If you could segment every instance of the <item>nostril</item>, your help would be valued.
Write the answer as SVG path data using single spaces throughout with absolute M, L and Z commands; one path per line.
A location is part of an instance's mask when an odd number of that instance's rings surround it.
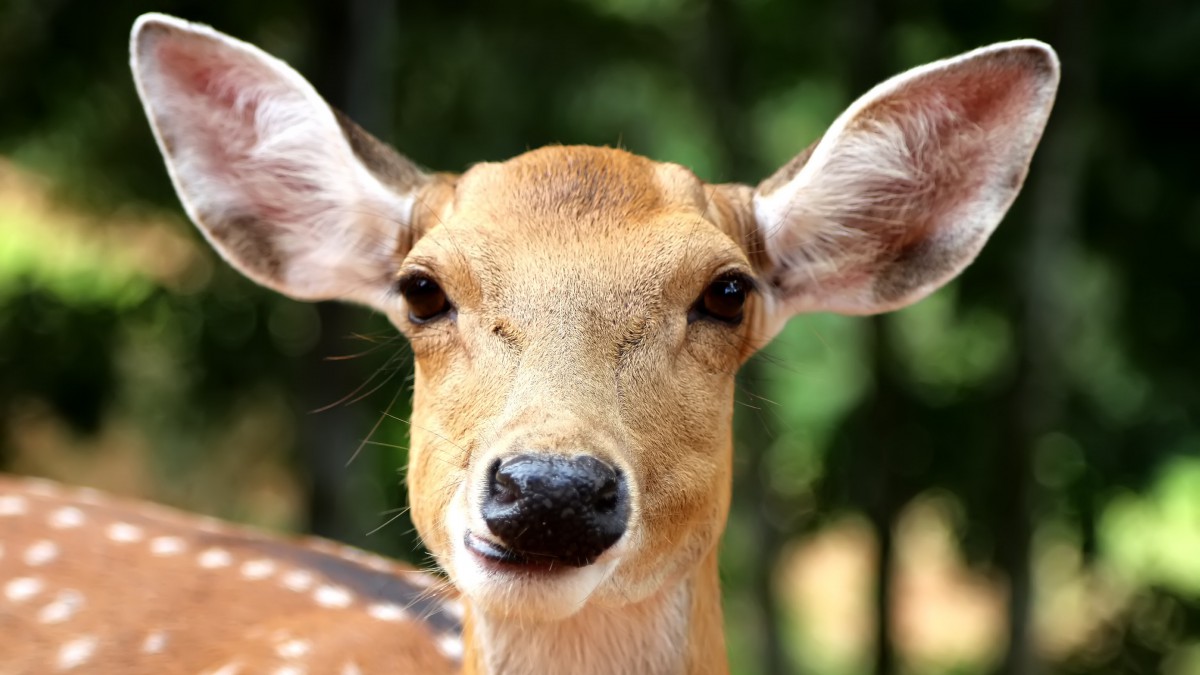
M 489 497 L 493 502 L 503 505 L 516 502 L 520 496 L 520 489 L 513 477 L 510 473 L 502 471 L 502 460 L 496 459 L 489 468 Z

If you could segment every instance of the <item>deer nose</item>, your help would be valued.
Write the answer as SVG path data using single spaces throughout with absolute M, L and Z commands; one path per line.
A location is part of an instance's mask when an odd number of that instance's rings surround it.
M 497 461 L 491 465 L 481 514 L 491 532 L 517 557 L 532 562 L 559 563 L 579 567 L 591 564 L 624 534 L 629 513 L 628 491 L 621 472 L 610 464 L 590 456 L 563 456 L 539 454 L 524 454 Z

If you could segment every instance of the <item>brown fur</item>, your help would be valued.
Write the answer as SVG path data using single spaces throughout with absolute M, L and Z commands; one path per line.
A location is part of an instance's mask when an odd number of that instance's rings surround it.
M 278 651 L 288 641 L 308 646 L 302 657 L 308 673 L 393 673 L 398 662 L 426 675 L 450 675 L 457 665 L 436 647 L 438 637 L 457 640 L 459 620 L 445 611 L 446 593 L 430 586 L 428 578 L 399 564 L 343 546 L 312 539 L 289 542 L 250 529 L 200 519 L 193 515 L 40 481 L 26 481 L 0 476 L 0 498 L 10 506 L 0 517 L 0 653 L 0 673 L 58 673 L 65 644 L 89 642 L 92 650 L 77 671 L 107 675 L 190 675 L 219 672 L 268 673 L 295 662 Z M 314 601 L 314 592 L 321 587 L 335 588 L 348 599 L 343 606 L 324 607 Z M 27 598 L 12 596 L 10 584 L 20 579 L 34 580 L 36 591 Z M 403 619 L 381 620 L 368 613 L 372 605 L 404 610 Z M 47 612 L 72 595 L 78 600 L 56 621 Z M 52 547 L 53 556 L 39 563 L 28 556 L 37 546 Z M 78 514 L 78 522 L 65 527 L 54 520 L 67 510 Z M 180 548 L 170 554 L 156 553 L 156 543 L 170 539 Z M 304 573 L 305 588 L 287 586 L 288 574 Z M 229 556 L 219 564 L 203 564 L 205 553 Z M 112 527 L 130 529 L 136 536 L 114 539 Z M 145 647 L 153 635 L 161 636 L 162 647 L 152 650 Z M 261 574 L 245 575 L 246 564 L 264 566 Z M 352 663 L 358 670 L 342 670 Z

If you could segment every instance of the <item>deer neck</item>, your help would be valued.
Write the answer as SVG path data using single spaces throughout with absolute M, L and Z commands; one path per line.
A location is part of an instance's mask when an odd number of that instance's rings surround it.
M 618 608 L 587 608 L 567 620 L 550 622 L 525 622 L 478 612 L 468 606 L 464 632 L 464 675 L 544 675 L 567 673 L 582 675 L 722 675 L 728 674 L 717 568 L 717 552 L 715 547 L 693 573 L 642 602 Z

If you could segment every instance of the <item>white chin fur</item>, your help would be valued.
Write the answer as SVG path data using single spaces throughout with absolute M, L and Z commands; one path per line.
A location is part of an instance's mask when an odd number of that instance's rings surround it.
M 549 573 L 506 571 L 489 565 L 466 547 L 465 536 L 472 525 L 462 506 L 466 501 L 461 493 L 451 502 L 446 525 L 453 549 L 447 571 L 457 586 L 476 609 L 488 613 L 514 618 L 526 617 L 543 621 L 565 620 L 583 609 L 596 590 L 609 578 L 619 559 L 612 550 L 594 564 L 578 568 L 565 568 Z M 479 529 L 487 527 L 481 521 Z

